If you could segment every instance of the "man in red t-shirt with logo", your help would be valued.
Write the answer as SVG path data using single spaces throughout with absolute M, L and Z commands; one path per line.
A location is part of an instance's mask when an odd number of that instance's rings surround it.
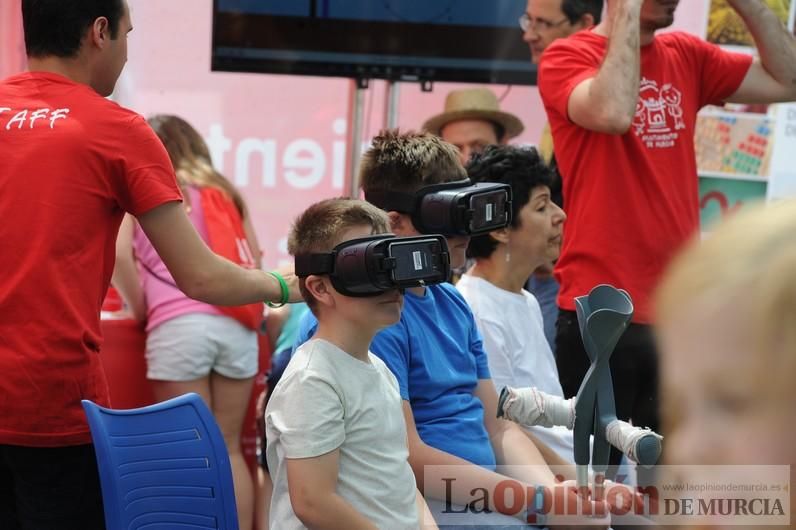
M 108 390 L 100 359 L 100 306 L 112 276 L 118 227 L 125 212 L 134 214 L 180 286 L 191 297 L 219 305 L 236 305 L 283 298 L 279 278 L 260 270 L 243 269 L 209 251 L 186 217 L 172 166 L 163 146 L 142 117 L 105 99 L 112 91 L 127 59 L 127 33 L 132 29 L 126 0 L 21 0 L 30 71 L 0 82 L 0 297 L 0 526 L 4 529 L 104 529 L 102 501 L 91 438 L 80 402 L 84 398 L 108 406 Z M 289 276 L 291 299 L 299 299 L 294 275 Z
M 762 0 L 727 0 L 749 27 L 760 53 L 760 59 L 725 51 L 694 36 L 678 32 L 656 35 L 656 31 L 672 24 L 678 0 L 607 0 L 608 14 L 596 27 L 555 42 L 543 53 L 539 70 L 539 88 L 551 125 L 567 214 L 561 256 L 554 271 L 562 286 L 558 297 L 557 360 L 562 386 L 567 397 L 575 395 L 589 365 L 576 322 L 574 299 L 598 284 L 608 283 L 628 291 L 635 304 L 634 320 L 616 348 L 612 361 L 618 415 L 639 425 L 658 429 L 657 358 L 650 330 L 649 297 L 670 257 L 686 239 L 696 234 L 699 228 L 698 185 L 694 145 L 694 133 L 697 111 L 705 105 L 732 102 L 776 102 L 796 99 L 796 46 L 793 38 Z

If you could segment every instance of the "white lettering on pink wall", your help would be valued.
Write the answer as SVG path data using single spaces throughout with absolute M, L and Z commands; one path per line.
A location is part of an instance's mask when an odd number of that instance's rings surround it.
M 313 190 L 324 184 L 324 177 L 331 176 L 331 188 L 341 191 L 344 187 L 346 159 L 346 119 L 335 119 L 331 126 L 334 137 L 330 147 L 312 138 L 298 138 L 282 143 L 273 138 L 244 137 L 236 143 L 225 135 L 223 124 L 215 122 L 209 126 L 209 135 L 205 138 L 214 164 L 219 171 L 228 175 L 237 187 L 246 188 L 253 182 L 259 182 L 259 188 L 270 189 L 285 185 L 297 190 Z M 234 154 L 234 160 L 229 161 L 226 154 Z M 231 168 L 230 173 L 225 173 L 226 168 Z

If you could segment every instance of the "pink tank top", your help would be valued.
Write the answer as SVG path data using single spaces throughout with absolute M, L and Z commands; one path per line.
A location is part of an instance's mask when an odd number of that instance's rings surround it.
M 147 318 L 146 331 L 149 332 L 163 322 L 185 314 L 196 313 L 222 315 L 221 311 L 211 305 L 189 298 L 177 288 L 171 275 L 141 228 L 136 224 L 133 240 L 134 253 L 140 262 L 138 267 L 147 307 Z M 201 193 L 195 186 L 187 186 L 184 190 L 189 205 L 188 216 L 201 238 L 207 243 L 208 235 L 201 203 Z M 160 281 L 152 272 L 168 282 Z

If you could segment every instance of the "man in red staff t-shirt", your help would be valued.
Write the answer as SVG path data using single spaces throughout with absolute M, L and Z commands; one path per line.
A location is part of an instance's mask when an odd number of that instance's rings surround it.
M 557 364 L 566 397 L 575 396 L 588 366 L 574 311 L 574 298 L 587 293 L 597 284 L 608 283 L 628 291 L 635 304 L 634 320 L 615 350 L 612 361 L 618 416 L 658 430 L 657 359 L 649 327 L 651 320 L 649 298 L 665 265 L 679 246 L 698 231 L 699 216 L 694 136 L 697 111 L 705 105 L 726 102 L 776 102 L 796 99 L 796 45 L 792 36 L 762 0 L 727 0 L 748 26 L 760 53 L 759 59 L 725 51 L 696 37 L 679 32 L 656 35 L 656 31 L 672 24 L 678 0 L 607 0 L 608 14 L 597 27 L 554 42 L 542 55 L 539 71 L 539 89 L 550 121 L 568 214 L 561 255 L 554 272 L 561 284 L 557 330 Z
M 104 529 L 103 510 L 96 463 L 88 427 L 79 401 L 84 398 L 108 406 L 108 390 L 100 360 L 100 307 L 113 271 L 117 230 L 125 211 L 134 214 L 184 293 L 212 304 L 235 305 L 282 298 L 279 279 L 261 270 L 246 270 L 212 253 L 197 235 L 185 213 L 171 163 L 161 143 L 142 117 L 104 98 L 111 93 L 127 59 L 127 34 L 132 28 L 126 0 L 22 0 L 22 7 L 29 72 L 0 81 L 0 344 L 0 526 L 4 529 Z M 288 274 L 294 301 L 299 296 L 294 276 Z

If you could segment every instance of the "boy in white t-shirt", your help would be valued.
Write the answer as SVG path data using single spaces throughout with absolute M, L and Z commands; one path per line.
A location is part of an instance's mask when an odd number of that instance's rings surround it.
M 270 527 L 281 530 L 328 527 L 358 529 L 382 528 L 417 529 L 426 506 L 416 487 L 414 475 L 408 461 L 407 435 L 397 381 L 386 365 L 369 351 L 370 342 L 377 331 L 399 321 L 404 297 L 397 289 L 366 297 L 350 297 L 339 293 L 328 274 L 312 274 L 301 279 L 300 286 L 304 298 L 319 322 L 317 333 L 296 351 L 274 390 L 265 412 L 266 436 L 266 457 L 274 485 L 270 511 Z M 341 242 L 388 232 L 387 214 L 366 202 L 352 199 L 328 199 L 311 206 L 294 222 L 287 247 L 293 256 L 331 252 Z M 422 518 L 434 525 L 429 515 Z

